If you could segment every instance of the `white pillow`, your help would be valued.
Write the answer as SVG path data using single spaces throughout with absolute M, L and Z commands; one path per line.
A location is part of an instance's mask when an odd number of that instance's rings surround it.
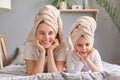
M 24 58 L 23 60 L 24 56 L 24 51 L 23 47 L 18 47 L 17 55 L 15 59 L 11 62 L 11 64 L 20 65 L 24 65 L 25 63 Z

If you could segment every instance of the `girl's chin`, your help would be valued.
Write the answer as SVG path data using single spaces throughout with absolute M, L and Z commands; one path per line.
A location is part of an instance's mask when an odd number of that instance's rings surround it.
M 82 54 L 83 57 L 87 57 L 87 54 Z

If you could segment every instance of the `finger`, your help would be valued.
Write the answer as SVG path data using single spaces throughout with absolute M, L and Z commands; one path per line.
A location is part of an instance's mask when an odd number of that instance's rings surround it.
M 91 48 L 91 49 L 88 53 L 87 57 L 91 57 L 94 51 L 94 48 Z
M 53 50 L 60 45 L 59 44 L 59 43 L 57 39 L 55 39 L 55 40 L 51 47 L 49 48 Z
M 80 59 L 81 61 L 83 59 L 82 55 L 79 54 L 79 52 L 76 52 L 76 54 Z
M 94 52 L 94 48 L 93 47 L 90 51 L 90 55 L 91 54 Z
M 91 50 L 92 54 L 94 52 L 94 48 L 92 48 Z
M 79 57 L 79 53 L 77 52 L 74 53 Z
M 84 58 L 80 53 L 79 55 L 80 61 L 83 62 L 84 62 Z
M 59 42 L 57 38 L 55 41 L 55 42 L 58 46 L 59 44 Z
M 55 48 L 59 46 L 59 43 L 57 39 L 56 38 L 54 45 L 53 43 L 53 48 Z

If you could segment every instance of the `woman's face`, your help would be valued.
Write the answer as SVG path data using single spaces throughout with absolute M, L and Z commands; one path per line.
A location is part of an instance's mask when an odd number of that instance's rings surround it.
M 82 36 L 76 41 L 74 48 L 75 46 L 75 51 L 79 52 L 79 54 L 80 54 L 84 57 L 86 57 L 89 51 L 89 49 L 90 51 L 92 47 L 88 41 Z
M 39 25 L 36 32 L 36 36 L 39 41 L 39 42 L 44 48 L 48 48 L 52 46 L 51 45 L 54 43 L 56 35 L 56 34 L 52 27 L 51 27 L 47 24 L 44 22 L 43 22 L 40 24 Z

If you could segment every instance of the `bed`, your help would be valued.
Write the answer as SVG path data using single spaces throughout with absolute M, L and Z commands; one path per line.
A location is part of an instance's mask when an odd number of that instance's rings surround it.
M 109 62 L 102 61 L 103 67 L 104 67 L 104 71 L 100 72 L 83 72 L 74 74 L 65 72 L 55 73 L 40 73 L 30 76 L 26 75 L 26 71 L 25 67 L 26 68 L 24 60 L 23 61 L 24 52 L 22 48 L 18 48 L 18 53 L 17 57 L 13 60 L 11 64 L 6 66 L 1 69 L 0 70 L 0 80 L 120 80 L 120 65 L 108 63 Z
M 12 64 L 5 67 L 1 69 L 0 70 L 0 80 L 120 80 L 120 66 L 115 64 L 111 64 L 107 62 L 102 61 L 104 67 L 104 71 L 100 72 L 83 72 L 74 74 L 65 72 L 55 73 L 39 73 L 35 75 L 29 76 L 26 75 L 25 65 L 14 65 Z

